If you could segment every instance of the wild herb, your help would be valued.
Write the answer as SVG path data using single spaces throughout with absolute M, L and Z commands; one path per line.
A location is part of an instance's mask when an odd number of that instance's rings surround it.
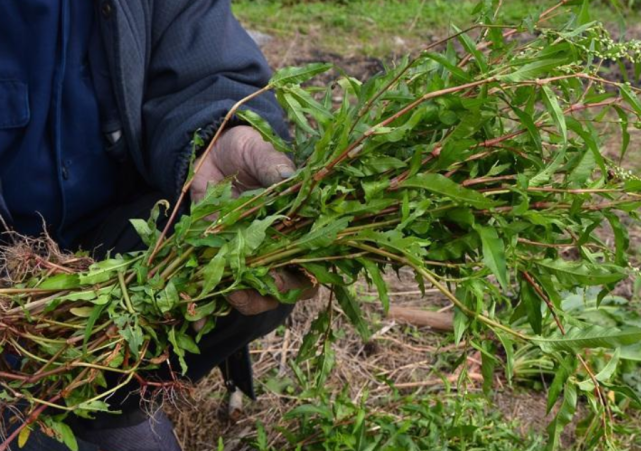
M 24 265 L 7 265 L 11 286 L 0 289 L 0 351 L 19 360 L 0 359 L 1 408 L 22 410 L 24 421 L 0 446 L 3 451 L 16 439 L 23 444 L 36 425 L 76 449 L 75 438 L 63 421 L 69 413 L 85 417 L 109 409 L 108 396 L 135 379 L 143 390 L 174 390 L 180 382 L 159 383 L 145 379 L 145 371 L 167 364 L 170 349 L 185 372 L 185 353 L 197 353 L 200 338 L 216 327 L 216 318 L 229 312 L 224 296 L 235 289 L 250 288 L 292 304 L 299 292 L 280 293 L 269 271 L 285 267 L 298 267 L 315 282 L 332 288 L 335 301 L 365 339 L 371 334 L 352 286 L 362 276 L 377 287 L 384 310 L 390 302 L 382 274 L 406 265 L 414 270 L 418 287 L 436 287 L 455 307 L 455 337 L 483 350 L 483 375 L 490 375 L 501 362 L 493 350 L 503 347 L 506 367 L 512 369 L 520 346 L 537 346 L 551 363 L 554 375 L 549 390 L 549 407 L 561 405 L 549 429 L 549 449 L 557 448 L 561 431 L 572 419 L 581 396 L 595 412 L 590 428 L 595 436 L 610 444 L 618 399 L 636 399 L 631 388 L 611 383 L 615 368 L 641 338 L 641 327 L 604 327 L 567 309 L 562 294 L 596 286 L 595 308 L 622 281 L 639 272 L 628 264 L 625 217 L 637 219 L 641 200 L 641 180 L 618 167 L 629 146 L 628 124 L 639 121 L 641 107 L 636 87 L 608 79 L 604 63 L 623 61 L 639 68 L 639 42 L 614 42 L 599 23 L 591 21 L 585 1 L 561 28 L 546 27 L 547 20 L 571 3 L 567 0 L 541 14 L 537 21 L 509 27 L 496 22 L 488 1 L 479 3 L 479 24 L 438 43 L 363 83 L 346 75 L 322 90 L 304 84 L 331 66 L 322 64 L 280 70 L 268 85 L 251 97 L 273 89 L 296 128 L 292 144 L 277 137 L 265 121 L 239 103 L 229 112 L 254 126 L 279 150 L 293 152 L 301 168 L 293 177 L 272 187 L 232 197 L 231 180 L 211 188 L 187 216 L 171 215 L 174 234 L 156 229 L 163 205 L 156 206 L 150 219 L 131 221 L 150 249 L 144 252 L 115 256 L 82 269 L 75 257 L 40 258 L 35 252 L 24 254 Z M 614 115 L 621 126 L 622 146 L 616 159 L 602 150 L 598 121 Z M 314 323 L 301 352 L 301 359 L 315 355 L 319 342 L 332 334 L 329 310 Z M 611 349 L 608 365 L 597 372 L 585 357 L 586 349 Z M 605 226 L 614 230 L 614 246 L 609 246 L 597 234 Z M 120 374 L 120 385 L 106 388 L 105 373 Z M 196 334 L 190 325 L 205 318 L 206 326 Z

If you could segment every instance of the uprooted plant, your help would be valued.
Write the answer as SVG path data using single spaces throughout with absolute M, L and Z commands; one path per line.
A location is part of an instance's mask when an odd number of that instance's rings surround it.
M 600 24 L 589 21 L 585 6 L 562 27 L 546 27 L 546 19 L 562 10 L 568 0 L 545 12 L 532 27 L 495 25 L 490 8 L 479 7 L 482 23 L 441 42 L 446 50 L 436 52 L 436 45 L 363 83 L 345 76 L 323 90 L 302 87 L 303 83 L 330 66 L 321 64 L 280 70 L 266 88 L 242 101 L 230 112 L 256 127 L 279 150 L 293 153 L 302 166 L 295 176 L 275 186 L 233 197 L 230 180 L 214 187 L 183 217 L 170 216 L 176 231 L 170 236 L 155 225 L 162 205 L 157 206 L 149 221 L 131 221 L 150 250 L 108 258 L 84 269 L 68 258 L 48 259 L 38 255 L 20 265 L 11 285 L 0 289 L 0 358 L 1 409 L 21 410 L 22 424 L 6 426 L 11 432 L 0 447 L 4 451 L 13 440 L 26 441 L 32 428 L 39 427 L 75 448 L 75 438 L 63 421 L 68 414 L 91 416 L 92 412 L 109 410 L 108 396 L 132 381 L 162 390 L 166 384 L 145 379 L 146 371 L 168 363 L 170 348 L 185 371 L 184 354 L 198 352 L 199 338 L 216 327 L 216 318 L 230 311 L 224 296 L 235 289 L 252 288 L 288 303 L 295 302 L 299 292 L 279 293 L 270 271 L 293 266 L 305 272 L 316 283 L 328 286 L 345 314 L 364 337 L 370 334 L 351 286 L 363 275 L 377 287 L 384 310 L 390 306 L 382 273 L 407 265 L 415 271 L 418 287 L 433 286 L 455 305 L 455 339 L 466 338 L 483 353 L 483 373 L 488 379 L 499 360 L 494 352 L 497 346 L 505 348 L 507 371 L 512 367 L 515 347 L 525 344 L 537 346 L 555 363 L 555 375 L 549 389 L 549 407 L 562 404 L 549 428 L 551 448 L 556 447 L 562 428 L 572 420 L 579 395 L 586 397 L 595 413 L 590 432 L 607 444 L 612 440 L 611 426 L 621 398 L 639 402 L 633 391 L 610 380 L 627 346 L 641 341 L 641 328 L 603 328 L 563 311 L 563 293 L 598 286 L 600 300 L 635 271 L 627 262 L 626 217 L 636 218 L 641 201 L 641 182 L 602 152 L 597 122 L 615 117 L 621 126 L 622 145 L 619 159 L 624 158 L 630 140 L 627 126 L 641 117 L 641 107 L 636 88 L 604 78 L 603 62 L 629 61 L 639 68 L 640 42 L 613 42 Z M 296 128 L 292 144 L 281 140 L 260 117 L 241 106 L 268 90 L 274 90 Z M 312 355 L 332 324 L 326 313 L 315 322 L 302 350 L 302 357 Z M 610 363 L 597 374 L 583 355 L 586 348 L 612 348 Z M 613 229 L 615 246 L 609 247 L 596 233 L 605 226 Z M 121 376 L 119 385 L 105 387 L 107 372 Z M 205 318 L 207 324 L 196 334 L 190 325 Z M 17 267 L 7 264 L 8 278 Z M 205 147 L 197 135 L 195 149 Z M 223 127 L 204 152 L 209 152 Z

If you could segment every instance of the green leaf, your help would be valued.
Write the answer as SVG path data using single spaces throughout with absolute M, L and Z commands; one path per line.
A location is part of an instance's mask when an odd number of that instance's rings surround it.
M 179 331 L 177 335 L 176 327 L 172 327 L 168 335 L 169 342 L 171 343 L 174 354 L 178 357 L 181 368 L 182 375 L 186 374 L 188 370 L 188 366 L 185 359 L 185 352 L 184 348 L 180 346 L 177 336 L 184 333 Z
M 110 410 L 108 404 L 102 401 L 98 400 L 94 400 L 92 401 L 87 401 L 82 403 L 78 405 L 78 409 L 86 410 L 93 412 L 108 412 L 115 413 Z
M 547 85 L 543 85 L 542 89 L 543 101 L 546 106 L 548 111 L 561 133 L 564 144 L 567 144 L 568 138 L 567 127 L 564 114 L 559 103 L 556 95 L 552 89 Z
M 447 70 L 456 78 L 464 82 L 468 82 L 471 80 L 469 75 L 455 64 L 449 61 L 446 57 L 441 54 L 428 52 L 423 55 L 437 62 L 443 66 Z
M 119 328 L 119 333 L 127 342 L 132 353 L 136 358 L 138 357 L 140 348 L 144 341 L 144 336 L 143 331 L 136 322 L 125 316 L 121 316 L 114 320 Z
M 333 243 L 338 233 L 346 228 L 349 224 L 352 218 L 350 217 L 343 217 L 339 219 L 335 219 L 323 218 L 315 223 L 310 232 L 299 240 L 295 242 L 295 246 L 305 249 L 321 249 Z
M 526 81 L 530 81 L 545 75 L 567 62 L 566 58 L 561 59 L 545 59 L 526 64 L 521 67 L 512 73 L 496 77 L 500 80 L 508 82 L 515 83 Z
M 368 259 L 360 258 L 357 260 L 362 264 L 372 280 L 377 289 L 379 296 L 385 312 L 386 314 L 389 310 L 390 304 L 386 281 L 383 279 L 381 271 L 377 264 Z
M 329 270 L 324 264 L 316 263 L 305 263 L 301 265 L 314 276 L 317 280 L 319 282 L 323 284 L 338 285 L 344 284 L 343 278 L 338 274 Z
M 625 360 L 629 360 L 639 362 L 641 362 L 641 343 L 631 345 L 627 346 L 621 348 L 620 358 Z
M 628 116 L 624 110 L 615 104 L 614 108 L 617 113 L 619 117 L 619 121 L 621 125 L 621 138 L 622 142 L 621 149 L 619 155 L 619 162 L 622 162 L 627 151 L 630 143 L 630 134 L 628 130 L 629 122 Z
M 276 150 L 285 153 L 291 152 L 291 150 L 285 141 L 281 137 L 276 134 L 270 124 L 258 114 L 249 109 L 236 111 L 236 115 L 241 119 L 249 124 L 260 133 L 264 140 L 272 144 Z
M 98 319 L 105 308 L 105 304 L 101 305 L 95 305 L 87 321 L 83 342 L 83 353 L 87 354 L 87 345 L 91 336 L 94 331 L 94 327 Z
M 208 184 L 205 196 L 199 201 L 191 205 L 191 218 L 194 220 L 198 220 L 210 215 L 219 210 L 224 203 L 230 201 L 232 198 L 232 179 L 227 179 L 214 184 Z M 214 236 L 207 236 L 206 238 L 218 238 Z
M 620 359 L 621 349 L 617 348 L 611 358 L 603 369 L 599 373 L 595 375 L 595 379 L 600 382 L 606 382 L 610 380 L 614 374 L 617 368 Z
M 561 434 L 566 425 L 570 423 L 572 420 L 576 411 L 577 399 L 578 399 L 576 386 L 569 380 L 565 385 L 563 402 L 560 407 L 554 420 L 550 424 L 548 428 L 549 439 L 546 448 L 549 451 L 554 451 L 558 449 Z
M 267 229 L 277 220 L 285 217 L 281 215 L 272 215 L 260 220 L 254 220 L 244 232 L 246 247 L 246 251 L 250 253 L 256 250 L 262 244 L 265 239 Z
M 429 174 L 420 174 L 408 179 L 400 185 L 403 188 L 413 188 L 424 189 L 433 193 L 447 197 L 459 203 L 467 204 L 480 209 L 486 209 L 494 207 L 498 205 L 498 203 L 473 190 L 467 189 L 440 174 L 427 173 Z
M 568 181 L 576 186 L 583 186 L 589 179 L 593 173 L 596 167 L 596 163 L 593 152 L 589 150 L 583 151 L 583 153 L 575 167 L 572 170 L 568 177 Z
M 581 25 L 585 25 L 591 23 L 590 10 L 589 0 L 583 0 L 580 11 L 577 18 L 578 18 L 578 24 Z
M 542 300 L 538 293 L 535 291 L 527 281 L 521 279 L 520 286 L 520 298 L 527 315 L 528 320 L 535 334 L 540 334 L 542 331 Z
M 207 295 L 214 290 L 221 280 L 226 266 L 226 259 L 227 247 L 222 247 L 214 258 L 207 263 L 203 269 L 203 287 L 201 292 L 201 296 Z
M 277 97 L 280 103 L 284 108 L 287 113 L 288 118 L 299 127 L 307 133 L 311 135 L 318 135 L 318 131 L 312 128 L 304 114 L 303 107 L 294 96 L 286 92 L 279 92 Z
M 58 274 L 53 276 L 46 278 L 41 284 L 37 286 L 38 289 L 55 290 L 65 290 L 77 288 L 80 286 L 80 282 L 78 274 Z
M 359 305 L 352 293 L 345 287 L 340 286 L 334 286 L 334 293 L 339 304 L 352 325 L 354 326 L 361 337 L 366 340 L 370 337 L 370 332 Z
M 299 84 L 309 80 L 315 76 L 331 69 L 334 65 L 327 63 L 313 63 L 302 67 L 288 67 L 278 70 L 273 76 L 270 82 L 270 84 L 276 87 L 281 87 L 290 84 Z
M 131 219 L 130 222 L 136 231 L 136 232 L 141 238 L 145 244 L 149 245 L 151 243 L 154 234 L 152 228 L 150 228 L 147 221 L 142 219 Z
M 76 307 L 70 309 L 70 313 L 75 316 L 77 317 L 84 318 L 89 318 L 94 310 L 94 308 L 92 307 Z
M 575 352 L 582 349 L 603 348 L 614 349 L 623 346 L 634 344 L 641 340 L 641 329 L 637 328 L 629 328 L 624 330 L 620 330 L 611 327 L 607 328 L 595 325 L 591 325 L 584 328 L 578 328 L 574 327 L 568 330 L 565 336 L 559 334 L 549 337 L 535 337 L 531 340 L 540 347 L 545 352 L 549 353 L 557 351 L 562 351 Z
M 583 139 L 585 143 L 592 152 L 595 160 L 597 164 L 603 173 L 607 173 L 607 169 L 596 137 L 594 135 L 594 128 L 589 126 L 588 123 L 585 128 L 582 123 L 570 116 L 565 118 L 569 128 Z
M 195 354 L 200 354 L 200 350 L 191 336 L 184 333 L 178 333 L 176 336 L 176 342 L 178 346 L 188 352 Z
M 609 222 L 613 232 L 615 240 L 615 258 L 616 264 L 626 268 L 628 262 L 627 252 L 629 245 L 629 239 L 628 228 L 623 224 L 621 222 L 618 216 L 612 213 L 608 212 L 604 214 Z
M 567 261 L 560 259 L 555 260 L 551 259 L 543 259 L 545 260 L 535 261 L 534 264 L 550 270 L 554 273 L 555 277 L 565 284 L 571 286 L 588 286 L 607 285 L 621 281 L 627 277 L 625 270 L 618 266 L 610 264 L 596 264 L 583 261 Z
M 496 357 L 493 354 L 495 353 L 494 344 L 489 340 L 483 342 L 480 347 L 474 346 L 481 351 L 481 372 L 483 376 L 483 391 L 486 395 L 490 394 L 493 385 L 494 377 L 494 370 L 498 361 Z
M 246 244 L 245 237 L 241 230 L 237 230 L 236 236 L 229 246 L 228 259 L 229 265 L 236 276 L 240 276 L 244 270 L 246 265 L 247 248 Z
M 568 379 L 574 372 L 576 365 L 576 360 L 572 357 L 562 361 L 556 371 L 553 381 L 548 390 L 546 414 L 549 414 L 556 403 L 566 384 Z
M 88 272 L 79 275 L 79 283 L 83 285 L 94 285 L 106 282 L 115 276 L 116 270 L 128 267 L 132 263 L 119 258 L 115 258 L 113 259 L 109 259 L 98 262 L 91 265 Z
M 504 290 L 508 290 L 508 277 L 505 253 L 505 248 L 503 240 L 499 238 L 498 234 L 495 228 L 476 225 L 473 227 L 479 235 L 482 243 L 483 261 L 496 277 Z
M 635 92 L 633 92 L 632 88 L 626 84 L 620 84 L 619 86 L 621 95 L 625 101 L 629 104 L 638 116 L 641 116 L 641 102 Z
M 66 424 L 62 422 L 54 420 L 50 418 L 46 418 L 45 422 L 48 427 L 54 431 L 55 437 L 58 441 L 63 443 L 72 451 L 78 451 L 79 447 L 75 436 L 71 428 Z
M 18 436 L 18 448 L 22 449 L 27 443 L 30 436 L 32 429 L 28 426 L 23 428 L 20 432 Z
M 505 375 L 511 387 L 514 374 L 514 342 L 508 334 L 495 330 L 494 332 L 497 337 L 501 343 L 505 352 L 505 358 L 506 368 Z
M 298 86 L 287 86 L 287 91 L 290 95 L 294 96 L 307 113 L 311 114 L 314 118 L 317 121 L 321 124 L 327 124 L 334 119 L 334 116 L 330 110 L 314 99 L 310 93 Z
M 621 395 L 627 399 L 633 400 L 637 404 L 636 408 L 641 407 L 641 398 L 636 390 L 635 390 L 629 386 L 616 385 L 603 382 L 600 384 L 602 385 L 610 390 Z
M 485 55 L 481 51 L 477 49 L 477 45 L 466 33 L 462 33 L 457 37 L 465 49 L 469 54 L 473 56 L 481 72 L 487 72 L 487 61 Z M 459 28 L 453 25 L 454 30 L 458 33 L 462 32 Z
M 170 280 L 164 289 L 158 293 L 156 299 L 156 303 L 161 313 L 164 314 L 170 311 L 178 304 L 180 300 L 179 295 L 176 288 L 174 283 Z
M 511 105 L 512 109 L 517 116 L 521 122 L 526 128 L 532 140 L 535 145 L 538 152 L 542 152 L 542 143 L 539 129 L 536 125 L 532 117 L 532 116 L 521 110 L 517 106 Z

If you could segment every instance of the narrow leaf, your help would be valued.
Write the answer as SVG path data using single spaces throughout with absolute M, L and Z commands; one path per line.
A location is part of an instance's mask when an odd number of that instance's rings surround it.
M 542 87 L 543 100 L 552 118 L 556 124 L 562 135 L 564 144 L 567 144 L 568 136 L 567 131 L 567 127 L 564 115 L 555 93 L 547 84 Z
M 508 290 L 508 277 L 505 253 L 505 248 L 503 240 L 499 238 L 498 234 L 495 228 L 476 225 L 475 229 L 479 235 L 482 243 L 483 261 L 496 277 L 504 290 Z
M 359 305 L 354 297 L 345 286 L 336 286 L 334 289 L 334 293 L 341 308 L 349 320 L 355 327 L 360 336 L 365 340 L 369 338 L 370 332 L 366 323 Z
M 427 174 L 421 174 L 408 179 L 401 185 L 404 188 L 415 188 L 424 189 L 433 193 L 447 197 L 459 203 L 468 204 L 481 209 L 491 208 L 498 205 L 498 203 L 490 199 L 475 191 L 464 188 L 455 182 L 447 178 L 440 174 L 429 173 Z
M 279 87 L 289 84 L 299 84 L 309 80 L 310 79 L 319 74 L 327 71 L 333 67 L 332 64 L 326 63 L 314 63 L 300 67 L 286 67 L 276 72 L 269 83 L 274 86 Z
M 537 337 L 533 338 L 533 342 L 537 344 L 544 352 L 564 351 L 573 352 L 588 348 L 605 348 L 614 349 L 618 347 L 634 344 L 641 340 L 641 329 L 637 328 L 631 328 L 624 330 L 619 330 L 615 328 L 609 328 L 593 325 L 583 329 L 577 328 L 572 328 L 568 330 L 565 336 L 559 334 L 551 337 Z

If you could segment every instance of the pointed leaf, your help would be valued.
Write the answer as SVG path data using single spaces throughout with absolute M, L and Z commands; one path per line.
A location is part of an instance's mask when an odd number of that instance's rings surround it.
M 433 193 L 447 197 L 457 202 L 471 205 L 477 208 L 483 209 L 495 207 L 498 203 L 490 199 L 475 191 L 464 188 L 455 182 L 447 178 L 440 174 L 429 173 L 427 174 L 421 174 L 408 179 L 400 185 L 403 188 L 415 188 L 424 189 Z
M 542 88 L 543 101 L 546 106 L 548 111 L 561 133 L 564 143 L 567 144 L 568 136 L 567 131 L 567 127 L 564 114 L 559 103 L 556 95 L 552 89 L 548 85 L 544 85 Z
M 538 345 L 545 352 L 563 351 L 574 352 L 582 349 L 591 348 L 607 348 L 611 349 L 636 343 L 641 340 L 641 329 L 637 328 L 631 328 L 624 330 L 619 330 L 615 328 L 606 328 L 599 326 L 590 326 L 582 329 L 578 328 L 572 328 L 568 330 L 565 336 L 559 335 L 548 337 L 534 337 L 532 341 Z
M 288 84 L 299 84 L 309 80 L 310 79 L 319 74 L 327 71 L 333 67 L 333 65 L 328 63 L 314 63 L 300 67 L 286 67 L 276 72 L 273 76 L 270 82 L 271 85 L 278 87 L 284 86 Z
M 496 277 L 504 290 L 508 290 L 508 277 L 505 253 L 505 248 L 503 240 L 499 238 L 498 234 L 495 228 L 476 225 L 475 229 L 481 238 L 483 255 L 483 261 Z

